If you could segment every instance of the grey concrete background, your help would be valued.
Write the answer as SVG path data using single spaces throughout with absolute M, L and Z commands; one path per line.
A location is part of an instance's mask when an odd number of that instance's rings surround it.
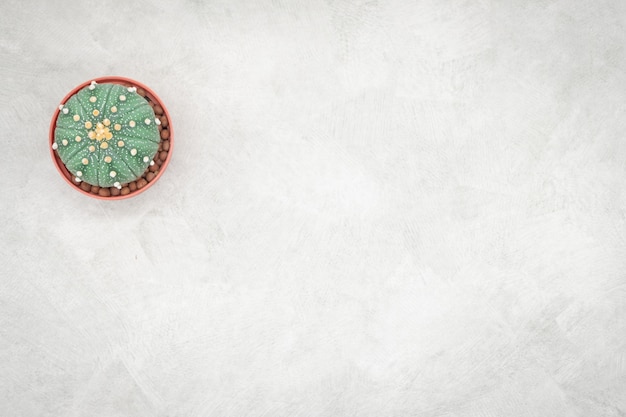
M 0 416 L 333 416 L 578 417 L 626 415 L 626 50 L 626 3 L 620 0 L 452 1 L 284 1 L 80 2 L 4 0 L 0 6 L 1 153 Z M 168 104 L 176 131 L 176 148 L 168 171 L 152 189 L 132 200 L 109 203 L 89 199 L 72 190 L 54 170 L 47 147 L 48 126 L 54 109 L 73 86 L 100 75 L 125 75 L 150 85 Z

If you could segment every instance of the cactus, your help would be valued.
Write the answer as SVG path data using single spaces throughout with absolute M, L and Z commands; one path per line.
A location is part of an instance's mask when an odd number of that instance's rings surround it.
M 83 181 L 89 184 L 101 187 L 116 187 L 120 189 L 123 184 L 136 180 L 145 172 L 157 152 L 160 140 L 159 132 L 157 126 L 160 122 L 155 116 L 153 109 L 144 98 L 137 94 L 135 87 L 126 87 L 116 84 L 96 84 L 93 80 L 90 85 L 80 90 L 62 105 L 56 122 L 55 139 L 52 146 L 77 182 Z

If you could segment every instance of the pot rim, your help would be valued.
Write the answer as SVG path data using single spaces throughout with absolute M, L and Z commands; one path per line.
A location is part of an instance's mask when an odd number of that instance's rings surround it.
M 170 145 L 166 159 L 162 164 L 157 174 L 153 180 L 147 183 L 144 187 L 126 195 L 122 195 L 105 197 L 85 191 L 79 187 L 72 180 L 72 176 L 61 160 L 56 152 L 52 148 L 54 141 L 54 133 L 56 126 L 56 122 L 60 111 L 57 106 L 50 123 L 48 148 L 57 171 L 72 188 L 77 191 L 92 198 L 100 200 L 120 200 L 134 197 L 142 193 L 148 189 L 159 180 L 161 176 L 166 169 L 170 161 L 174 145 L 173 139 L 174 135 L 171 122 L 171 118 L 169 113 L 163 102 L 154 91 L 145 85 L 137 81 L 130 78 L 118 76 L 105 76 L 91 79 L 80 84 L 71 90 L 63 99 L 60 103 L 64 104 L 75 94 L 84 87 L 89 86 L 92 80 L 98 83 L 113 83 L 128 86 L 133 86 L 144 89 L 148 96 L 154 99 L 162 108 L 168 122 L 169 137 Z

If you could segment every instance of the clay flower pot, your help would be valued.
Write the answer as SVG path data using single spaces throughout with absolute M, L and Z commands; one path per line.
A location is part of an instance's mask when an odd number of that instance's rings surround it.
M 107 76 L 84 82 L 76 87 L 66 95 L 53 115 L 49 132 L 49 147 L 54 164 L 61 175 L 72 188 L 87 196 L 103 200 L 119 200 L 135 196 L 151 187 L 162 175 L 170 160 L 173 148 L 173 132 L 169 113 L 160 99 L 151 89 L 132 79 L 114 76 Z

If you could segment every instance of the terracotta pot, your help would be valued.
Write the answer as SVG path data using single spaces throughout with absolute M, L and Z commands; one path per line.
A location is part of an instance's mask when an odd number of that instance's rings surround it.
M 169 112 L 159 97 L 149 88 L 143 84 L 129 78 L 114 76 L 107 76 L 93 79 L 99 84 L 108 83 L 118 84 L 127 87 L 133 86 L 144 90 L 146 97 L 162 107 L 164 114 L 168 121 L 169 137 L 169 148 L 166 159 L 162 163 L 154 179 L 146 184 L 143 188 L 132 191 L 126 195 L 122 195 L 105 197 L 84 190 L 80 188 L 79 184 L 73 181 L 73 176 L 67 169 L 56 152 L 51 148 L 54 141 L 54 134 L 57 118 L 60 110 L 57 108 L 53 115 L 49 131 L 49 139 L 48 148 L 51 154 L 55 166 L 61 175 L 72 188 L 81 193 L 90 197 L 102 200 L 119 200 L 133 197 L 143 192 L 151 187 L 161 177 L 170 161 L 173 149 L 174 141 L 172 124 Z M 89 86 L 92 80 L 89 80 L 79 85 L 70 91 L 63 99 L 60 103 L 66 103 L 69 98 L 85 87 Z

